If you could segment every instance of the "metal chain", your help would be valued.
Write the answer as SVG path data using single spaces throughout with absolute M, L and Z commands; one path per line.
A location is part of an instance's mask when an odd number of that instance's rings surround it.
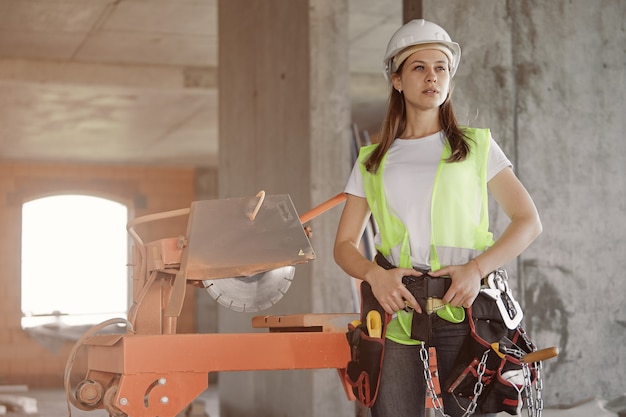
M 533 364 L 533 368 L 536 373 L 536 381 L 534 390 L 534 394 L 531 388 L 532 386 L 532 376 L 529 364 L 523 364 L 523 369 L 526 399 L 529 417 L 541 417 L 544 405 L 544 402 L 542 396 L 543 385 L 542 374 L 542 362 L 540 361 Z M 518 332 L 528 346 L 534 350 L 535 348 L 534 344 L 531 342 L 523 328 L 518 327 Z
M 424 369 L 424 376 L 426 381 L 427 393 L 431 397 L 433 405 L 436 411 L 440 413 L 442 417 L 451 417 L 445 413 L 441 400 L 436 392 L 434 385 L 432 374 L 430 370 L 429 357 L 429 353 L 423 342 L 420 349 L 420 357 L 422 361 Z M 482 381 L 484 373 L 485 373 L 488 356 L 490 350 L 488 348 L 484 353 L 477 367 L 477 380 L 473 391 L 474 395 L 471 402 L 462 417 L 468 417 L 474 414 L 477 406 L 478 399 L 484 388 L 484 385 Z
M 463 417 L 471 416 L 475 411 L 477 404 L 478 399 L 483 390 L 484 386 L 482 379 L 484 374 L 486 370 L 486 365 L 490 349 L 489 349 L 484 352 L 480 362 L 477 367 L 477 381 L 474 387 L 474 396 L 467 410 L 463 415 Z
M 523 369 L 524 383 L 524 390 L 526 398 L 526 403 L 529 417 L 541 417 L 544 406 L 542 395 L 543 386 L 542 375 L 542 362 L 538 362 L 533 365 L 533 369 L 535 370 L 537 379 L 535 384 L 534 393 L 532 389 L 533 384 L 532 381 L 532 375 L 530 367 L 530 364 L 523 364 L 522 371 Z
M 424 371 L 423 371 L 426 383 L 427 394 L 431 397 L 434 408 L 444 417 L 450 417 L 449 415 L 445 414 L 441 400 L 437 394 L 434 385 L 432 374 L 430 370 L 430 365 L 429 360 L 430 358 L 428 350 L 425 346 L 425 343 L 422 343 L 420 349 L 420 359 L 422 360 Z
M 523 339 L 526 344 L 530 349 L 534 350 L 536 349 L 535 345 L 531 342 L 528 336 L 523 328 L 518 326 L 516 330 L 518 330 L 517 331 Z
M 529 417 L 542 417 L 544 402 L 542 396 L 543 385 L 542 374 L 542 362 L 540 361 L 532 365 L 536 375 L 536 381 L 533 392 L 531 365 L 526 363 L 522 363 L 522 372 L 524 380 L 524 391 L 526 399 L 526 404 Z M 427 393 L 430 397 L 436 411 L 443 417 L 451 417 L 444 410 L 441 400 L 436 392 L 433 380 L 432 372 L 430 370 L 429 353 L 423 342 L 420 349 L 420 358 L 423 364 Z M 477 381 L 474 387 L 472 400 L 462 417 L 468 417 L 474 414 L 477 406 L 478 399 L 484 389 L 483 378 L 490 349 L 487 349 L 484 353 L 477 367 Z M 525 342 L 531 349 L 536 349 L 522 328 L 518 327 L 518 331 Z M 506 353 L 517 357 L 516 352 L 511 351 Z M 518 360 L 523 356 L 520 351 Z
M 526 363 L 522 364 L 522 369 L 524 381 L 524 388 L 526 404 L 527 407 L 528 417 L 536 417 L 535 409 L 534 394 L 532 391 L 532 380 L 531 376 L 530 365 Z
M 536 399 L 537 403 L 537 417 L 541 417 L 542 412 L 544 407 L 544 402 L 542 396 L 543 384 L 542 371 L 543 366 L 541 361 L 536 363 L 535 370 L 537 375 L 537 379 L 535 387 L 536 395 L 537 395 Z

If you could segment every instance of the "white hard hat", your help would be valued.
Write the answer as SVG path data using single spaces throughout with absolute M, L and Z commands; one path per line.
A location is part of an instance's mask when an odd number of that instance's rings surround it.
M 461 50 L 459 44 L 452 41 L 449 35 L 443 28 L 436 24 L 422 19 L 414 19 L 400 27 L 392 36 L 387 46 L 385 57 L 383 61 L 385 78 L 390 81 L 392 75 L 402 63 L 393 59 L 402 51 L 408 47 L 417 45 L 434 44 L 436 49 L 442 49 L 446 54 L 450 60 L 450 73 L 452 78 L 458 67 L 461 55 Z M 404 55 L 402 61 L 408 57 Z

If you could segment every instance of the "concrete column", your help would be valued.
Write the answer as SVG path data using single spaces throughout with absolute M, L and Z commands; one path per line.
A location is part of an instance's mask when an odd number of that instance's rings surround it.
M 218 189 L 220 198 L 252 196 L 262 189 L 269 194 L 290 194 L 298 213 L 302 213 L 342 191 L 349 168 L 349 146 L 348 19 L 347 0 L 225 0 L 219 2 L 219 172 Z M 218 377 L 222 417 L 296 415 L 304 417 L 354 415 L 354 406 L 346 398 L 335 370 L 221 373 Z M 308 264 L 297 266 L 294 282 L 284 298 L 275 306 L 259 314 L 286 314 L 354 311 L 349 279 L 336 267 L 332 258 L 332 244 L 341 208 L 336 208 L 311 222 L 314 234 L 311 240 L 318 259 Z M 236 313 L 220 307 L 218 324 L 220 333 L 251 332 L 250 319 L 257 314 Z
M 626 142 L 624 138 L 626 105 L 623 96 L 626 34 L 623 29 L 626 4 L 623 0 L 605 0 L 600 7 L 589 8 L 589 2 L 582 0 L 548 2 L 537 0 L 504 2 L 483 0 L 467 3 L 450 0 L 424 0 L 424 17 L 443 25 L 460 44 L 463 52 L 460 66 L 456 76 L 455 101 L 461 122 L 475 126 L 490 127 L 493 135 L 513 162 L 515 171 L 531 194 L 539 211 L 544 229 L 543 234 L 509 269 L 518 299 L 525 311 L 524 327 L 537 347 L 559 346 L 559 356 L 544 363 L 544 400 L 547 407 L 572 404 L 596 397 L 611 400 L 623 394 L 626 385 L 624 337 L 626 324 L 626 305 L 623 300 L 626 284 L 622 277 L 626 262 L 623 243 L 626 232 L 626 194 L 624 190 Z M 506 224 L 504 213 L 491 219 L 497 236 Z
M 423 0 L 403 0 L 403 7 L 402 11 L 403 17 L 403 22 L 406 23 L 414 19 L 418 19 L 423 18 Z

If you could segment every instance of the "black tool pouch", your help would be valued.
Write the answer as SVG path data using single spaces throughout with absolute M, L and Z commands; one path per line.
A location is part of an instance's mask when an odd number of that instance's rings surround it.
M 410 276 L 403 276 L 402 282 L 415 298 L 421 308 L 421 312 L 413 311 L 411 334 L 411 339 L 430 342 L 431 328 L 431 323 L 426 306 L 428 297 L 442 298 L 449 288 L 451 281 L 446 278 L 439 278 L 431 277 L 426 270 L 416 270 L 422 274 L 422 277 Z M 387 270 L 397 268 L 393 265 L 381 254 L 377 253 L 375 260 L 378 265 Z
M 522 328 L 508 329 L 503 322 L 501 314 L 493 299 L 480 292 L 477 299 L 467 311 L 470 325 L 470 331 L 461 349 L 449 378 L 444 383 L 442 387 L 445 391 L 461 397 L 472 399 L 475 395 L 480 368 L 484 366 L 484 372 L 481 379 L 483 388 L 477 401 L 477 412 L 486 413 L 506 412 L 512 415 L 516 415 L 522 399 L 524 385 L 513 382 L 503 377 L 517 373 L 516 382 L 523 382 L 522 371 L 522 363 L 519 358 L 506 354 L 502 355 L 501 348 L 497 352 L 492 348 L 491 343 L 499 343 L 501 347 L 508 346 L 523 354 L 533 352 L 535 348 L 526 336 Z M 534 379 L 536 375 L 532 374 L 530 378 Z
M 421 277 L 405 276 L 402 281 L 417 301 L 421 309 L 421 312 L 413 311 L 411 330 L 411 339 L 423 341 L 427 344 L 431 344 L 431 334 L 432 336 L 430 314 L 428 314 L 427 302 L 430 297 L 443 298 L 451 284 L 451 280 L 447 278 L 432 277 L 425 271 L 419 271 L 424 275 Z
M 374 403 L 377 395 L 384 353 L 386 327 L 390 319 L 373 295 L 370 285 L 366 282 L 361 283 L 361 324 L 355 327 L 351 322 L 348 326 L 347 338 L 350 346 L 351 358 L 348 364 L 344 378 L 348 386 L 350 386 L 357 400 L 367 407 L 371 407 Z M 382 320 L 382 337 L 370 337 L 366 325 L 366 314 L 372 310 L 376 310 L 380 313 Z

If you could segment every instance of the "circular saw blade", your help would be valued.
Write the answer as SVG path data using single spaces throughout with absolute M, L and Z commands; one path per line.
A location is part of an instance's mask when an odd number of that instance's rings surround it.
M 254 312 L 264 310 L 275 304 L 282 298 L 289 288 L 292 282 L 295 271 L 295 266 L 289 265 L 246 277 L 224 278 L 202 281 L 208 293 L 220 304 L 235 311 L 242 312 Z

